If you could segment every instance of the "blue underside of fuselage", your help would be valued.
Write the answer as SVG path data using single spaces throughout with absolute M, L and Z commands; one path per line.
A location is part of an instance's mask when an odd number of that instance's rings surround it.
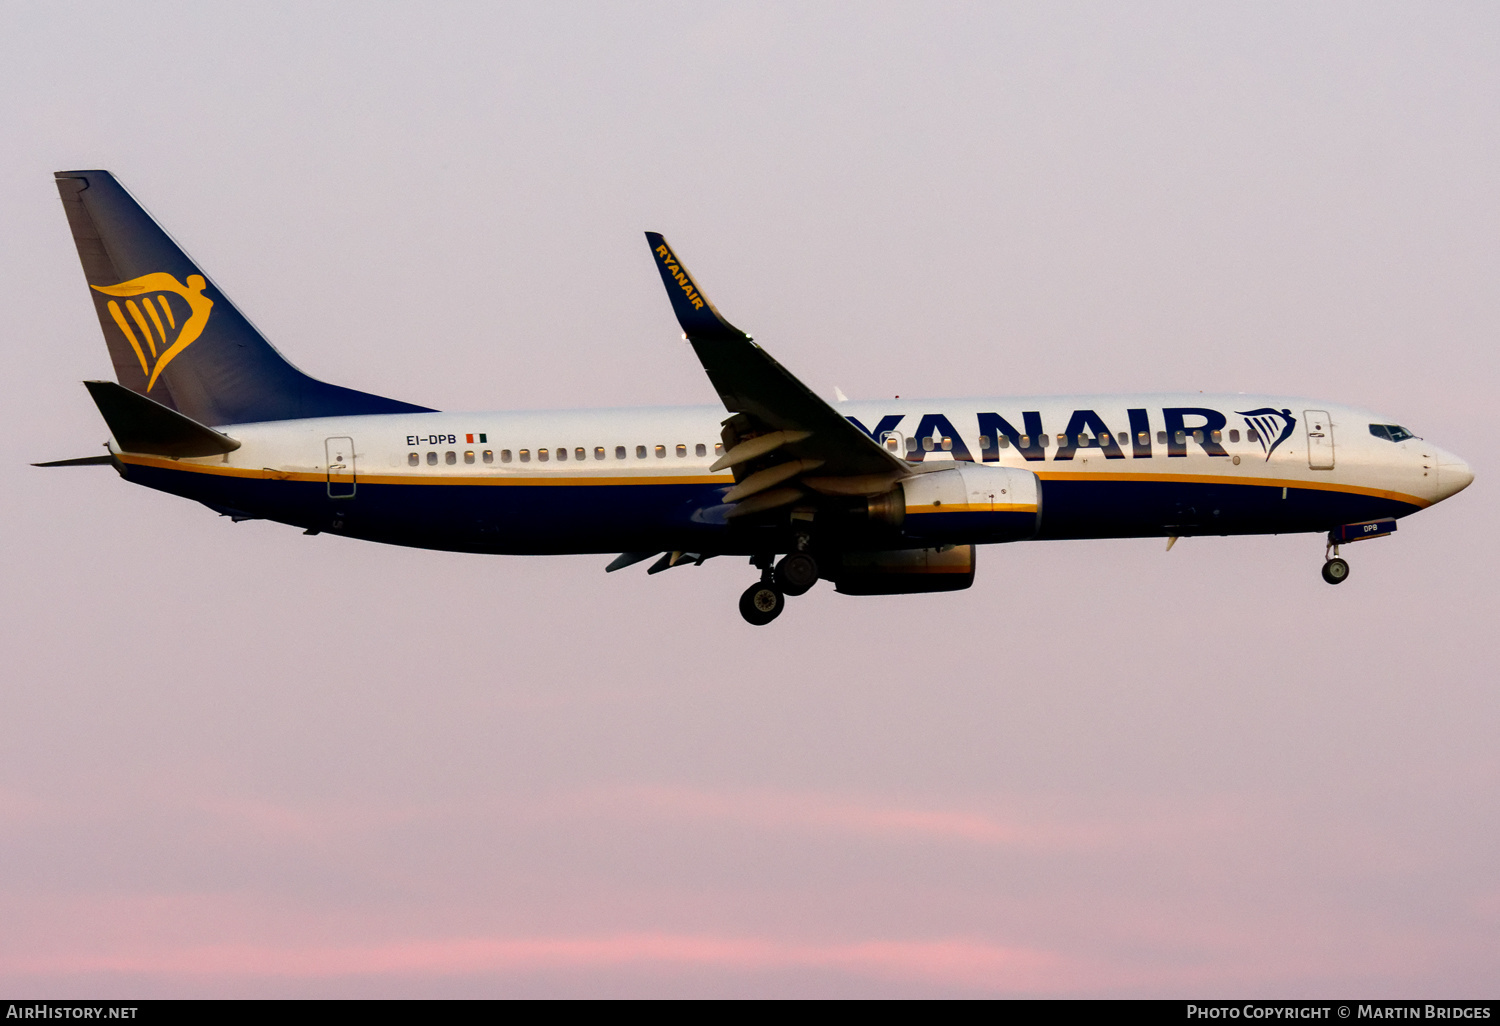
M 675 550 L 732 554 L 787 550 L 792 536 L 782 528 L 732 524 L 725 519 L 724 485 L 701 484 L 501 485 L 358 484 L 355 497 L 330 497 L 324 481 L 285 481 L 231 476 L 126 464 L 121 475 L 134 483 L 200 501 L 224 513 L 268 519 L 304 528 L 393 544 L 457 551 L 520 554 L 590 553 Z M 1066 539 L 1322 532 L 1342 524 L 1409 515 L 1420 507 L 1392 499 L 1339 491 L 1233 483 L 1042 480 L 1039 539 Z M 949 538 L 908 539 L 910 545 L 1004 540 L 970 533 Z M 893 536 L 889 547 L 902 547 L 902 540 Z

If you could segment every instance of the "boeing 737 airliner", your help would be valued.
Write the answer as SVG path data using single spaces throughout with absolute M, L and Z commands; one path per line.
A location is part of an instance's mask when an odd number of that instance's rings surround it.
M 649 247 L 680 325 L 724 406 L 451 414 L 322 382 L 300 372 L 279 354 L 107 171 L 57 172 L 56 180 L 117 379 L 85 382 L 110 431 L 107 454 L 38 465 L 111 465 L 125 480 L 192 499 L 236 520 L 260 519 L 372 541 L 466 552 L 526 554 L 618 552 L 610 572 L 652 558 L 649 574 L 722 555 L 748 556 L 759 577 L 739 600 L 745 620 L 764 625 L 823 578 L 848 595 L 957 591 L 972 584 L 978 544 L 1047 539 L 1183 536 L 1305 532 L 1327 533 L 1322 576 L 1335 585 L 1349 574 L 1339 545 L 1393 533 L 1399 519 L 1463 490 L 1474 477 L 1466 463 L 1386 417 L 1329 402 L 1267 395 L 1150 395 L 915 399 L 827 404 L 718 313 L 662 236 L 647 232 Z

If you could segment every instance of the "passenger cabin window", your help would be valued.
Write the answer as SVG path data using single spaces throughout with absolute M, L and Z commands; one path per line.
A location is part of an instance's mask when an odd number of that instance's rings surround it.
M 1027 435 L 1020 435 L 1020 448 L 1027 449 L 1031 448 L 1031 436 Z
M 685 443 L 678 443 L 675 447 L 676 456 L 679 458 L 685 458 L 687 455 L 687 448 Z
M 482 459 L 485 464 L 493 464 L 494 460 L 494 452 L 491 450 L 484 450 L 482 454 Z
M 1122 432 L 1118 434 L 1117 441 L 1118 445 L 1123 447 L 1129 444 L 1129 434 L 1126 432 Z
M 705 457 L 707 453 L 706 445 L 702 443 L 697 443 L 695 446 L 695 457 Z
M 1212 442 L 1218 443 L 1222 442 L 1222 432 L 1219 430 L 1213 430 L 1210 436 Z
M 539 448 L 537 451 L 537 458 L 538 462 L 545 462 L 549 461 L 549 448 Z
M 1147 447 L 1150 443 L 1150 436 L 1148 431 L 1142 431 L 1137 434 L 1137 442 L 1142 447 Z
M 420 462 L 420 458 L 419 454 L 415 452 L 410 452 L 408 458 L 408 464 L 411 466 L 417 466 Z
M 930 437 L 926 437 L 921 440 L 921 446 L 923 450 L 929 452 L 934 450 L 935 446 L 934 440 Z
M 529 450 L 525 449 L 521 449 L 519 452 L 519 461 L 523 463 L 527 463 L 531 461 L 531 454 Z
M 464 456 L 464 464 L 473 464 L 475 461 L 475 453 L 472 451 L 465 451 Z
M 723 454 L 723 445 L 720 443 L 715 443 L 714 448 L 713 446 L 715 456 L 719 456 Z
M 427 465 L 436 466 L 438 462 L 438 454 L 435 452 L 428 452 L 426 458 Z
M 576 447 L 574 455 L 576 460 L 582 461 L 586 459 L 586 449 L 582 447 Z
M 457 461 L 457 454 L 453 451 L 447 451 L 445 454 L 445 463 L 449 465 L 454 465 Z
M 647 447 L 644 445 L 636 445 L 636 458 L 641 459 L 645 459 L 647 456 Z
M 906 450 L 913 453 L 918 449 L 918 441 L 913 437 L 908 436 L 906 439 Z
M 1238 443 L 1240 440 L 1240 431 L 1237 429 L 1231 429 L 1229 433 L 1229 438 L 1231 443 Z
M 1259 435 L 1255 428 L 1249 428 L 1246 432 L 1246 439 L 1248 442 L 1255 443 L 1259 442 Z
M 1204 440 L 1204 434 L 1202 430 L 1194 430 L 1192 433 L 1193 440 L 1198 444 L 1202 444 Z
M 568 458 L 568 449 L 565 447 L 559 447 L 556 451 L 558 461 L 566 461 Z
M 655 447 L 655 456 L 660 459 L 666 456 L 666 446 L 658 443 Z
M 500 455 L 501 463 L 510 463 L 512 459 L 512 454 L 510 449 L 502 449 Z
M 606 449 L 602 446 L 597 446 L 594 451 L 594 458 L 597 460 L 604 460 L 606 457 Z
M 622 445 L 617 445 L 615 448 L 615 458 L 619 460 L 623 460 L 627 458 L 627 454 L 626 447 Z
M 1157 433 L 1157 444 L 1163 445 L 1167 444 L 1167 433 L 1163 430 L 1159 430 Z
M 1182 430 L 1177 430 L 1174 435 L 1176 445 L 1184 445 L 1186 442 L 1186 432 Z

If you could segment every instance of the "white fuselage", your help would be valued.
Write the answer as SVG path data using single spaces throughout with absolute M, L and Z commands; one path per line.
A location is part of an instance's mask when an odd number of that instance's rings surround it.
M 222 426 L 242 447 L 222 456 L 176 460 L 121 454 L 129 476 L 232 512 L 408 544 L 496 551 L 602 551 L 622 547 L 639 534 L 668 547 L 675 531 L 708 548 L 715 533 L 733 550 L 724 521 L 711 513 L 734 476 L 709 469 L 721 453 L 719 407 L 670 407 L 561 411 L 397 414 L 284 421 Z M 1036 473 L 1044 494 L 1041 538 L 1320 530 L 1354 520 L 1404 516 L 1461 490 L 1473 477 L 1465 462 L 1415 436 L 1397 441 L 1371 433 L 1370 425 L 1395 425 L 1392 420 L 1336 404 L 1275 396 L 1173 394 L 850 401 L 836 408 L 889 450 L 923 469 L 957 461 L 1020 468 Z

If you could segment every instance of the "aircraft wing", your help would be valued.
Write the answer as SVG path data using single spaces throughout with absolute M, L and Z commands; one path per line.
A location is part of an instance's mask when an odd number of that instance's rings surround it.
M 731 417 L 725 423 L 725 454 L 713 467 L 734 467 L 737 484 L 725 498 L 733 502 L 763 494 L 761 501 L 742 501 L 740 509 L 749 512 L 772 507 L 763 504 L 774 494 L 784 497 L 804 485 L 825 494 L 878 494 L 912 471 L 904 460 L 886 450 L 807 387 L 743 332 L 720 316 L 660 233 L 645 233 L 679 323 Z M 756 478 L 767 484 L 756 489 Z

